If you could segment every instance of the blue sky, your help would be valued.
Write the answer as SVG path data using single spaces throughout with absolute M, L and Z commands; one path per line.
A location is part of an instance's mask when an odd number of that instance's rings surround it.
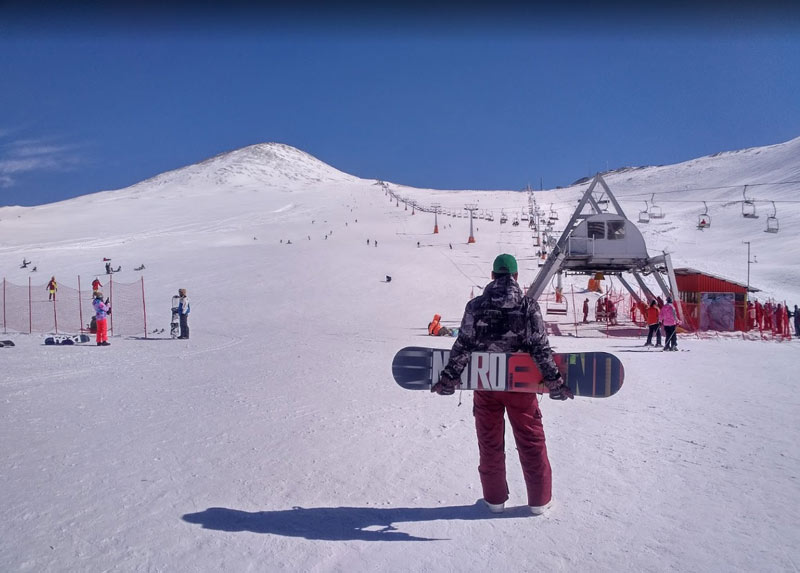
M 489 14 L 470 9 L 463 13 L 365 10 L 355 3 L 339 11 L 250 12 L 242 4 L 227 12 L 212 9 L 180 14 L 151 11 L 11 12 L 0 23 L 0 205 L 34 205 L 133 184 L 156 174 L 254 143 L 274 141 L 293 145 L 348 173 L 421 187 L 456 189 L 521 189 L 527 184 L 554 188 L 608 167 L 673 163 L 721 151 L 778 143 L 800 136 L 800 24 L 797 12 L 736 10 L 721 16 L 710 11 L 631 14 L 621 4 L 610 12 L 536 12 L 513 4 Z

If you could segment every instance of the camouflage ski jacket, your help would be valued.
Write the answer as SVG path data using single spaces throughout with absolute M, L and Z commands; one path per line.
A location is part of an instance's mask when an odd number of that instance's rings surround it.
M 510 274 L 499 277 L 486 286 L 483 294 L 473 299 L 467 304 L 457 339 L 453 346 L 448 363 L 442 373 L 452 379 L 458 379 L 469 362 L 471 352 L 476 351 L 501 352 L 511 352 L 522 351 L 530 353 L 543 374 L 545 381 L 557 380 L 560 376 L 553 358 L 540 308 L 537 302 L 531 300 L 523 294 L 518 284 Z

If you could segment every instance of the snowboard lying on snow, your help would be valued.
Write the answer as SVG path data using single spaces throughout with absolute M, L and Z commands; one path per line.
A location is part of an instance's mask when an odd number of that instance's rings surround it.
M 0 347 L 11 347 L 15 346 L 15 343 L 11 340 L 0 340 Z
M 530 355 L 526 353 L 507 353 L 473 352 L 469 363 L 462 373 L 460 389 L 521 392 L 532 393 L 547 393 L 548 389 L 543 383 L 541 373 Z M 584 353 L 554 353 L 554 360 L 566 383 L 576 396 L 600 398 L 611 396 L 620 390 L 624 380 L 624 367 L 616 356 L 603 352 L 588 352 Z M 430 390 L 449 360 L 450 350 L 419 347 L 406 347 L 396 353 L 392 365 L 392 373 L 398 385 L 410 390 Z
M 85 343 L 89 342 L 91 340 L 89 336 L 85 334 L 79 334 L 77 335 L 58 335 L 45 338 L 44 343 L 47 345 L 71 345 Z

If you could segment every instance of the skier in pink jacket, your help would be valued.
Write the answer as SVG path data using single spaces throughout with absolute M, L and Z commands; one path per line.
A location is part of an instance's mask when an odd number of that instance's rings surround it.
M 680 322 L 671 297 L 668 297 L 665 304 L 661 309 L 659 313 L 659 321 L 663 324 L 665 332 L 665 341 L 663 351 L 677 351 L 676 327 Z

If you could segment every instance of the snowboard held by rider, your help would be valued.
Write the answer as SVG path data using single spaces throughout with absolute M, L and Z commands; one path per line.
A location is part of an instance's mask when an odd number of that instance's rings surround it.
M 564 383 L 555 363 L 539 305 L 524 295 L 517 282 L 518 274 L 517 263 L 513 256 L 504 253 L 495 259 L 492 271 L 492 282 L 485 287 L 483 294 L 467 303 L 458 336 L 440 378 L 430 391 L 445 395 L 453 394 L 459 383 L 460 376 L 474 351 L 500 352 L 505 353 L 523 351 L 529 353 L 539 368 L 553 400 L 573 399 L 573 393 Z M 485 502 L 494 513 L 502 511 L 509 494 L 506 479 L 504 434 L 505 430 L 504 413 L 508 414 L 514 434 L 526 484 L 528 504 L 533 514 L 540 514 L 550 506 L 552 491 L 552 473 L 546 449 L 542 418 L 536 395 L 501 391 L 475 391 L 473 408 L 480 455 L 479 471 Z

